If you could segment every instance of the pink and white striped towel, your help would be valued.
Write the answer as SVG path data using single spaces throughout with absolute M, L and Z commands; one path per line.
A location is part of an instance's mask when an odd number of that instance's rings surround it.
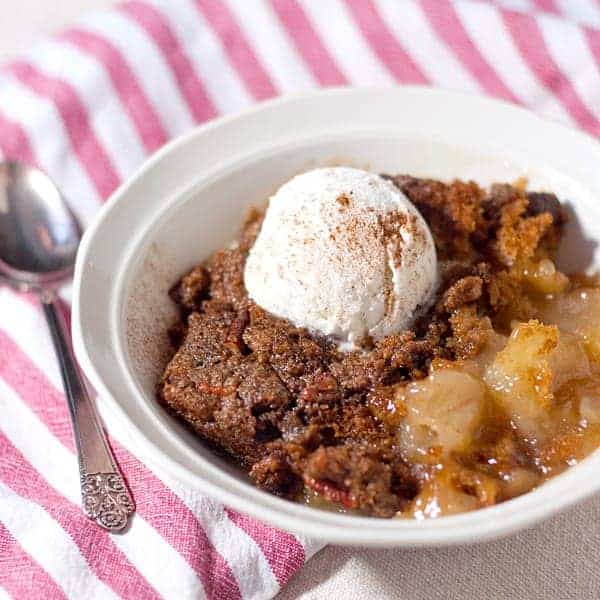
M 101 203 L 155 149 L 194 125 L 276 95 L 329 85 L 385 85 L 420 83 L 499 97 L 531 108 L 551 118 L 600 134 L 600 3 L 591 0 L 293 0 L 134 0 L 92 17 L 32 49 L 28 55 L 0 70 L 0 156 L 28 161 L 46 170 L 64 191 L 83 224 L 89 223 Z M 137 515 L 127 536 L 110 536 L 81 516 L 73 442 L 59 375 L 39 308 L 32 299 L 0 287 L 0 597 L 25 598 L 267 598 L 272 597 L 319 546 L 247 518 L 150 469 L 120 427 L 107 416 L 113 446 L 137 501 Z M 68 317 L 68 290 L 63 307 Z

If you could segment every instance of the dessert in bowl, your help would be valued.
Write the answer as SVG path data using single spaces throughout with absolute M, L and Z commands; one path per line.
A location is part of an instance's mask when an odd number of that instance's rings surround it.
M 540 486 L 546 475 L 522 460 L 528 454 L 501 441 L 503 429 L 486 441 L 479 430 L 494 419 L 493 409 L 518 430 L 520 440 L 530 440 L 529 426 L 546 421 L 539 436 L 570 435 L 569 425 L 557 433 L 558 415 L 538 413 L 563 402 L 557 379 L 535 381 L 531 404 L 525 386 L 516 393 L 531 413 L 517 413 L 503 386 L 527 358 L 542 373 L 573 359 L 579 373 L 572 381 L 593 377 L 593 350 L 576 324 L 591 318 L 576 315 L 574 290 L 590 281 L 566 281 L 562 275 L 596 268 L 595 226 L 600 210 L 594 201 L 600 190 L 597 144 L 586 137 L 499 103 L 428 90 L 406 89 L 381 92 L 349 90 L 327 92 L 300 100 L 282 101 L 203 129 L 161 151 L 109 204 L 98 223 L 87 233 L 77 271 L 75 294 L 75 345 L 87 374 L 149 456 L 172 473 L 234 507 L 289 530 L 330 541 L 374 545 L 428 545 L 490 538 L 528 525 L 597 490 L 597 453 Z M 156 398 L 157 385 L 174 352 L 165 333 L 181 315 L 168 293 L 180 276 L 221 254 L 235 239 L 249 209 L 260 205 L 294 176 L 335 162 L 371 173 L 407 173 L 411 176 L 384 181 L 391 198 L 399 193 L 418 209 L 436 241 L 436 279 L 433 294 L 425 284 L 415 306 L 405 311 L 401 302 L 383 302 L 371 319 L 349 319 L 362 300 L 360 294 L 340 313 L 317 321 L 294 305 L 278 307 L 255 290 L 250 319 L 255 331 L 232 325 L 238 311 L 220 315 L 227 323 L 229 350 L 253 364 L 252 353 L 263 354 L 263 365 L 274 371 L 272 346 L 259 348 L 274 337 L 265 330 L 287 323 L 284 337 L 323 355 L 307 371 L 302 389 L 290 379 L 272 397 L 274 406 L 248 408 L 250 416 L 261 423 L 265 446 L 294 433 L 294 426 L 272 428 L 275 404 L 297 387 L 296 403 L 310 404 L 333 381 L 318 380 L 324 374 L 344 386 L 343 373 L 369 376 L 360 410 L 395 430 L 401 461 L 373 460 L 383 448 L 370 443 L 374 458 L 356 444 L 336 443 L 340 432 L 319 431 L 323 443 L 316 444 L 291 483 L 289 497 L 304 498 L 311 506 L 283 499 L 255 487 L 262 475 L 278 494 L 279 465 L 225 446 L 225 439 L 195 434 L 211 419 L 197 420 L 195 431 L 174 418 Z M 492 260 L 470 260 L 464 237 L 438 226 L 420 194 L 426 186 L 454 189 L 457 210 L 469 207 L 468 198 L 512 197 L 513 217 L 505 212 L 504 244 L 484 251 L 501 256 L 532 250 L 527 264 L 519 262 L 521 287 L 504 312 L 486 313 L 493 281 L 501 270 Z M 386 474 L 368 493 L 369 485 L 342 486 L 332 467 L 339 458 L 341 468 L 357 459 L 368 475 L 382 465 Z M 201 304 L 218 295 L 217 289 L 189 286 L 189 306 L 183 310 L 195 320 L 206 318 Z M 447 500 L 445 514 L 428 509 L 427 494 L 437 495 L 447 476 L 458 495 Z M 572 454 L 545 456 L 551 467 L 577 461 L 593 447 L 593 436 Z M 259 216 L 237 241 L 249 251 L 260 228 Z M 458 248 L 465 263 L 452 274 L 444 244 Z M 350 393 L 333 389 L 331 396 L 333 410 L 352 406 Z M 449 328 L 439 343 L 422 338 L 430 323 Z M 437 412 L 449 388 L 460 390 L 463 401 Z M 356 438 L 378 435 L 364 420 L 351 433 Z M 223 388 L 211 390 L 198 372 L 199 391 L 216 392 L 207 404 L 222 399 Z M 399 345 L 409 352 L 394 352 L 385 340 L 412 332 Z M 235 273 L 222 263 L 223 280 L 244 279 L 244 265 Z M 436 425 L 461 412 L 459 425 L 442 431 Z M 548 195 L 553 193 L 570 214 L 567 224 Z M 593 411 L 593 392 L 572 411 Z M 215 444 L 235 457 L 244 469 L 214 452 Z M 491 214 L 472 228 L 484 239 Z M 382 356 L 378 369 L 360 362 L 363 356 Z M 563 298 L 565 305 L 545 305 L 547 292 Z M 246 398 L 256 389 L 251 374 L 234 384 L 247 382 Z M 443 477 L 420 477 L 441 462 Z M 267 142 L 256 135 L 268 125 L 274 133 Z M 263 246 L 278 247 L 274 227 Z M 172 292 L 185 305 L 185 286 Z M 381 281 L 393 281 L 394 265 L 383 275 Z M 513 320 L 523 323 L 521 333 L 511 333 Z M 346 510 L 349 514 L 318 510 L 315 506 Z M 302 423 L 295 433 L 303 435 L 312 423 Z M 511 187 L 492 188 L 493 182 L 513 182 Z M 561 340 L 576 338 L 562 354 Z M 220 280 L 213 265 L 209 285 Z M 516 298 L 528 298 L 534 307 L 530 310 Z M 372 516 L 440 517 L 379 519 Z M 503 282 L 511 291 L 515 272 Z M 257 262 L 255 280 L 265 280 Z M 463 280 L 461 292 L 446 293 Z M 373 257 L 378 271 L 383 253 Z M 494 263 L 488 273 L 480 263 Z M 480 462 L 482 455 L 499 464 Z M 572 323 L 559 320 L 569 312 Z M 322 309 L 329 306 L 325 289 Z M 341 454 L 331 460 L 331 447 Z M 527 177 L 527 189 L 517 180 Z M 401 474 L 403 460 L 410 468 Z
M 567 221 L 566 210 L 553 193 L 526 191 L 526 182 L 493 185 L 488 189 L 458 179 L 449 183 L 403 175 L 388 177 L 346 167 L 315 168 L 290 180 L 271 197 L 266 208 L 251 210 L 238 239 L 186 274 L 170 291 L 181 315 L 170 331 L 175 353 L 159 382 L 159 401 L 205 441 L 247 469 L 252 481 L 266 491 L 314 506 L 385 517 L 436 518 L 488 506 L 522 495 L 586 456 L 600 446 L 600 288 L 592 278 L 568 277 L 556 269 L 553 259 Z

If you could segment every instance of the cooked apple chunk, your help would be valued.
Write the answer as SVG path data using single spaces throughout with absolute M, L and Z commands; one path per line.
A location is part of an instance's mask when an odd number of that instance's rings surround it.
M 553 261 L 548 258 L 544 258 L 538 262 L 529 261 L 523 268 L 523 276 L 525 281 L 533 291 L 543 295 L 554 294 L 559 294 L 565 291 L 569 285 L 569 281 L 568 277 L 556 269 Z
M 568 293 L 547 300 L 540 309 L 540 317 L 545 322 L 556 324 L 560 329 L 580 336 L 584 341 L 585 349 L 590 359 L 596 362 L 600 362 L 600 288 L 578 288 Z
M 532 441 L 542 439 L 547 435 L 550 424 L 549 419 L 551 409 L 554 403 L 554 392 L 561 386 L 568 381 L 589 375 L 589 364 L 581 343 L 575 336 L 567 334 L 560 335 L 557 326 L 543 325 L 536 320 L 520 324 L 514 329 L 504 349 L 498 353 L 494 360 L 485 371 L 484 379 L 496 401 L 506 411 L 521 434 Z
M 426 378 L 398 389 L 397 402 L 404 407 L 406 414 L 400 426 L 400 443 L 408 459 L 419 462 L 432 462 L 454 451 L 460 451 L 467 447 L 481 419 L 484 405 L 485 387 L 482 382 L 467 373 L 449 369 L 442 369 L 432 373 Z
M 465 469 L 456 463 L 450 460 L 444 467 L 431 473 L 424 484 L 420 492 L 412 501 L 398 516 L 405 518 L 414 518 L 418 520 L 432 519 L 473 510 L 495 504 L 499 489 L 498 482 L 484 474 Z

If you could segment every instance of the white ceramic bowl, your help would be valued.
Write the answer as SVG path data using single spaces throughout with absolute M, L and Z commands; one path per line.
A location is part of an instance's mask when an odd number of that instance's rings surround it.
M 238 510 L 290 531 L 330 542 L 374 546 L 428 546 L 489 539 L 528 526 L 600 490 L 600 452 L 529 494 L 484 510 L 422 522 L 347 516 L 313 509 L 274 497 L 251 486 L 245 475 L 213 454 L 157 404 L 154 393 L 157 378 L 165 362 L 165 329 L 175 315 L 166 291 L 179 275 L 234 238 L 247 208 L 263 200 L 280 184 L 298 172 L 317 165 L 339 163 L 368 168 L 378 172 L 402 173 L 439 178 L 471 178 L 484 184 L 527 176 L 533 189 L 550 189 L 569 202 L 577 217 L 570 226 L 561 253 L 562 266 L 568 270 L 600 266 L 600 254 L 593 241 L 600 238 L 600 145 L 589 137 L 541 119 L 519 108 L 482 98 L 414 87 L 381 90 L 337 89 L 265 103 L 241 115 L 217 120 L 171 143 L 150 159 L 127 184 L 112 196 L 85 235 L 78 257 L 74 284 L 73 329 L 76 354 L 87 376 L 119 419 L 127 423 L 146 456 L 173 475 Z

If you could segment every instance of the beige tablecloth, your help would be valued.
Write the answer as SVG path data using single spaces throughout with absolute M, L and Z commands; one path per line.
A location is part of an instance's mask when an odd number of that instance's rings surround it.
M 600 599 L 600 498 L 595 498 L 530 530 L 497 541 L 460 547 L 425 550 L 375 550 L 329 546 L 318 553 L 291 581 L 277 599 L 283 600 L 299 599 L 362 600 L 393 598 L 405 600 L 524 600 Z

